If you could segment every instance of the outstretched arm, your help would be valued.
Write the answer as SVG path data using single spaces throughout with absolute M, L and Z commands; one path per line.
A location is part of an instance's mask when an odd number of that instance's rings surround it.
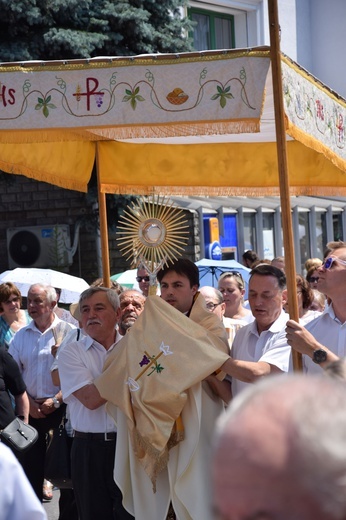
M 225 372 L 232 377 L 241 381 L 248 383 L 254 383 L 258 379 L 264 376 L 269 375 L 273 373 L 278 373 L 283 372 L 277 366 L 264 361 L 253 362 L 247 361 L 237 360 L 231 357 L 222 365 L 221 370 Z

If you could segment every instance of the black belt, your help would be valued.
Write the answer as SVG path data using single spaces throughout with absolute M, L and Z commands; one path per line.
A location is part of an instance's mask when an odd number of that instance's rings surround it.
M 96 440 L 111 441 L 116 440 L 116 432 L 95 433 L 89 432 L 84 432 L 74 431 L 74 437 L 92 440 Z

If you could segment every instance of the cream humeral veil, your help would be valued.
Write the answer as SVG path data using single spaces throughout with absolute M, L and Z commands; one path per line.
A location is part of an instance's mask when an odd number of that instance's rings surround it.
M 154 485 L 158 474 L 167 466 L 169 449 L 183 439 L 183 433 L 176 425 L 187 399 L 187 390 L 220 368 L 228 358 L 228 345 L 226 332 L 218 317 L 206 310 L 203 297 L 197 297 L 189 318 L 157 296 L 151 296 L 146 300 L 145 309 L 114 351 L 109 356 L 105 365 L 103 374 L 96 379 L 95 383 L 102 397 L 107 400 L 107 411 L 112 415 L 114 411 L 112 404 L 120 408 L 126 417 L 133 450 Z

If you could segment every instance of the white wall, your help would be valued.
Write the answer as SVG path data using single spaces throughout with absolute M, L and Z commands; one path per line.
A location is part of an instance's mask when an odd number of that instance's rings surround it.
M 278 0 L 279 20 L 281 31 L 281 50 L 331 88 L 341 95 L 346 98 L 346 0 Z M 250 47 L 270 44 L 268 16 L 268 0 L 190 0 L 191 5 L 228 12 L 235 16 L 236 36 L 236 47 Z
M 346 98 L 346 56 L 346 0 L 278 0 L 279 18 L 281 30 L 281 50 L 335 91 Z

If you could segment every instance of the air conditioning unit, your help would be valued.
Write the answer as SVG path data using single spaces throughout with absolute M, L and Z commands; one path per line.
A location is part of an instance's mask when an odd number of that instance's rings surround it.
M 52 226 L 40 226 L 13 228 L 7 228 L 7 241 L 9 264 L 10 269 L 17 267 L 35 267 L 50 268 L 67 266 L 72 264 L 73 258 L 71 254 L 70 231 L 68 225 L 56 225 Z

